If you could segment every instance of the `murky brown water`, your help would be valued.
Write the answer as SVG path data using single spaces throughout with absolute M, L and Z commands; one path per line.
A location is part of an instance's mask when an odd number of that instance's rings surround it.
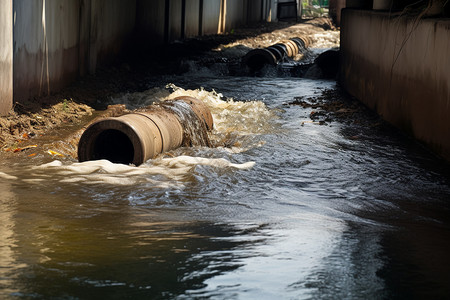
M 324 89 L 336 89 L 335 82 L 294 78 L 199 76 L 161 78 L 150 84 L 148 92 L 122 95 L 113 101 L 141 106 L 159 98 L 189 95 L 202 99 L 211 109 L 215 120 L 214 140 L 227 142 L 224 148 L 183 148 L 138 167 L 113 164 L 105 161 L 80 163 L 67 158 L 59 160 L 44 156 L 0 163 L 0 297 L 8 299 L 182 299 L 201 298 L 224 299 L 315 299 L 450 298 L 450 204 L 450 183 L 447 167 L 415 143 L 386 126 L 374 126 L 370 121 L 357 123 L 336 119 L 321 125 L 309 122 L 310 108 L 285 104 L 297 97 L 319 97 Z M 164 85 L 174 83 L 181 88 L 172 93 Z

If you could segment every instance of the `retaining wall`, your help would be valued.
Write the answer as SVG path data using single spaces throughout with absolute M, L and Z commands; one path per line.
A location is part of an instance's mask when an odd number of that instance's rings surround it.
M 126 39 L 134 30 L 136 6 L 135 2 L 126 0 L 32 0 L 13 0 L 14 25 L 13 34 L 14 46 L 13 50 L 14 74 L 14 101 L 21 101 L 36 96 L 41 96 L 57 90 L 76 79 L 80 75 L 84 75 L 88 70 L 93 74 L 98 64 L 108 62 L 119 53 Z
M 446 159 L 450 160 L 450 37 L 450 19 L 423 19 L 416 23 L 414 18 L 389 16 L 389 13 L 348 9 L 343 9 L 342 14 L 341 39 L 341 58 L 340 81 L 344 88 L 351 94 L 379 113 L 384 119 L 428 145 L 437 153 Z
M 2 0 L 0 4 L 0 115 L 6 114 L 12 107 L 14 101 L 19 102 L 35 97 L 39 97 L 56 91 L 83 75 L 94 72 L 99 65 L 111 63 L 127 47 L 153 46 L 199 35 L 223 33 L 248 23 L 267 19 L 270 12 L 265 10 L 274 0 L 32 0 Z
M 32 1 L 22 0 L 14 0 L 13 9 L 15 18 L 14 27 L 14 95 L 15 101 L 21 101 L 34 96 L 41 96 L 59 88 L 77 77 L 78 73 L 78 41 L 79 19 L 78 1 L 74 0 L 36 0 Z
M 141 0 L 137 0 L 137 27 L 140 32 L 138 35 L 152 37 L 142 44 L 160 44 L 164 42 L 172 42 L 179 39 L 202 35 L 214 34 L 228 32 L 235 28 L 245 25 L 249 22 L 261 21 L 261 0 L 172 0 L 168 1 L 164 0 L 155 0 L 151 1 Z M 253 11 L 258 10 L 257 14 L 249 14 L 248 10 Z

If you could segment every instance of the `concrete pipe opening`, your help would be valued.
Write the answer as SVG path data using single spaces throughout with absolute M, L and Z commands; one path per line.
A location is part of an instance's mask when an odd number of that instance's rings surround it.
M 277 64 L 277 60 L 274 54 L 268 50 L 266 49 L 255 49 L 250 51 L 244 56 L 243 61 L 250 69 L 255 70 L 259 70 L 263 68 L 265 64 L 271 65 L 275 65 Z
M 107 118 L 96 122 L 91 125 L 85 130 L 80 139 L 78 147 L 78 158 L 80 162 L 92 160 L 106 159 L 114 163 L 131 164 L 138 166 L 153 157 L 162 152 L 162 140 L 160 132 L 158 128 L 153 121 L 145 116 L 137 114 L 130 114 L 115 118 Z
M 94 141 L 93 146 L 92 159 L 95 160 L 105 159 L 110 161 L 114 163 L 132 164 L 134 159 L 134 147 L 132 142 L 128 136 L 124 133 L 118 130 L 114 129 L 109 129 L 100 133 Z

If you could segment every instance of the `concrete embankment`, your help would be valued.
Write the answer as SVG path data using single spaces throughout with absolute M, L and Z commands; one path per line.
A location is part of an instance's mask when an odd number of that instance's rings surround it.
M 413 136 L 430 147 L 439 155 L 450 161 L 450 56 L 450 19 L 418 19 L 414 17 L 394 16 L 384 12 L 344 9 L 342 13 L 341 40 L 341 58 L 340 81 L 348 92 L 379 113 L 384 119 Z

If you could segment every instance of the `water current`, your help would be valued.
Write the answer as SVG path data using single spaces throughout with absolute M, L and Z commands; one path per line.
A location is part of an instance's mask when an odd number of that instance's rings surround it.
M 125 93 L 111 99 L 111 103 L 126 103 L 130 109 L 147 105 L 154 101 L 186 94 L 200 99 L 211 109 L 215 124 L 211 137 L 220 147 L 179 148 L 136 167 L 97 161 L 79 163 L 70 158 L 55 159 L 41 156 L 25 160 L 0 162 L 0 298 L 5 299 L 357 299 L 383 299 L 450 298 L 450 179 L 447 166 L 416 143 L 387 125 L 369 121 L 371 114 L 357 113 L 352 118 L 312 122 L 310 116 L 314 108 L 287 104 L 298 98 L 311 99 L 322 97 L 324 91 L 338 91 L 335 81 L 285 77 L 234 77 L 194 72 L 188 76 L 166 76 L 150 82 L 147 92 Z

